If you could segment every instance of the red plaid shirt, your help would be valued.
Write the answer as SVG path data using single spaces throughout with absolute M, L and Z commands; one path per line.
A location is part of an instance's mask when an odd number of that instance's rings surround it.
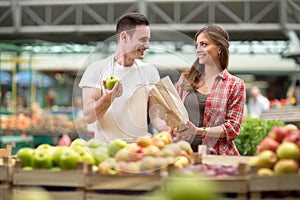
M 230 74 L 227 70 L 223 70 L 217 77 L 214 82 L 213 86 L 210 93 L 207 98 L 205 105 L 203 127 L 210 127 L 221 126 L 224 130 L 227 138 L 222 138 L 202 137 L 202 143 L 207 145 L 209 148 L 213 148 L 220 155 L 240 155 L 234 143 L 234 139 L 236 138 L 239 133 L 243 117 L 245 101 L 246 101 L 245 85 L 243 80 L 237 77 Z M 176 89 L 183 102 L 189 91 L 183 91 L 181 86 L 185 79 L 182 75 L 176 85 Z

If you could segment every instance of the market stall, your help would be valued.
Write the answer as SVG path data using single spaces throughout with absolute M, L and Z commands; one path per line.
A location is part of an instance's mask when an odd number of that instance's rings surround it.
M 257 154 L 252 156 L 231 156 L 209 155 L 204 151 L 193 153 L 188 142 L 182 141 L 173 143 L 167 132 L 161 132 L 149 138 L 141 138 L 135 143 L 126 144 L 123 140 L 118 139 L 109 144 L 94 139 L 86 140 L 79 138 L 73 140 L 70 146 L 54 146 L 47 144 L 42 144 L 35 148 L 23 148 L 14 156 L 3 156 L 0 165 L 1 174 L 0 179 L 1 187 L 0 191 L 5 200 L 10 195 L 16 195 L 26 192 L 26 188 L 43 188 L 45 193 L 52 199 L 77 199 L 81 200 L 110 199 L 127 200 L 135 198 L 140 200 L 147 199 L 165 199 L 172 200 L 175 193 L 179 200 L 200 199 L 204 196 L 208 199 L 229 199 L 236 200 L 273 199 L 278 200 L 283 198 L 300 199 L 300 180 L 299 171 L 300 149 L 299 145 L 300 131 L 294 124 L 274 127 L 264 139 L 257 145 Z M 277 144 L 276 149 L 265 142 L 267 140 Z M 286 136 L 278 138 L 284 131 Z M 53 156 L 48 156 L 51 151 Z

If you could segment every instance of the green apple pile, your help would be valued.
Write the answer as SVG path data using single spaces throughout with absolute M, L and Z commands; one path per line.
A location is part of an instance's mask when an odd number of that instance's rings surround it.
M 15 157 L 21 161 L 21 165 L 24 170 L 39 169 L 67 170 L 76 169 L 78 162 L 84 162 L 94 164 L 96 160 L 91 156 L 86 147 L 86 141 L 78 138 L 79 139 L 75 139 L 69 147 L 63 146 L 54 146 L 47 144 L 40 144 L 36 149 L 32 148 L 26 147 L 19 149 Z
M 300 168 L 299 170 L 300 162 L 300 130 L 295 125 L 291 124 L 286 124 L 288 125 L 274 127 L 267 136 L 260 142 L 258 146 L 256 155 L 252 157 L 249 164 L 253 165 L 258 167 L 257 174 L 260 175 L 270 175 L 295 174 L 300 173 Z

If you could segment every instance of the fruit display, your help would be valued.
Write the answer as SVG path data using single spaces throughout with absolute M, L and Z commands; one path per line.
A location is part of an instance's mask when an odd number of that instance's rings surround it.
M 28 130 L 32 124 L 32 122 L 31 118 L 27 116 L 22 113 L 14 115 L 6 116 L 8 115 L 0 115 L 1 128 L 3 129 L 20 130 Z
M 153 173 L 158 170 L 162 170 L 166 168 L 171 165 L 175 168 L 183 168 L 191 163 L 190 156 L 193 152 L 189 143 L 185 141 L 180 141 L 176 143 L 172 143 L 172 139 L 171 135 L 167 132 L 162 131 L 152 136 L 148 134 L 145 134 L 139 137 L 135 143 L 126 143 L 120 139 L 114 139 L 111 143 L 106 145 L 108 155 L 108 159 L 103 159 L 103 153 L 98 156 L 95 156 L 96 160 L 99 160 L 99 156 L 101 160 L 98 165 L 99 173 L 104 174 L 115 174 L 138 173 L 142 174 L 146 173 Z
M 256 154 L 249 162 L 250 165 L 258 167 L 257 174 L 260 175 L 276 175 L 293 174 L 297 174 L 300 172 L 299 168 L 300 154 L 300 130 L 295 125 L 291 124 L 286 124 L 288 125 L 274 127 L 270 132 L 258 145 Z
M 57 114 L 59 115 L 47 114 L 43 114 L 37 123 L 33 124 L 32 129 L 37 132 L 64 132 L 66 133 L 71 132 L 75 132 L 76 130 L 74 123 L 74 121 L 70 119 L 69 118 L 67 115 Z
M 185 141 L 180 141 L 176 143 L 172 143 L 172 136 L 167 132 L 160 132 L 155 135 L 145 134 L 138 138 L 135 143 L 127 143 L 121 139 L 116 139 L 109 143 L 108 144 L 93 138 L 87 141 L 80 138 L 73 140 L 70 146 L 54 146 L 47 144 L 41 144 L 37 147 L 35 149 L 27 147 L 22 148 L 17 152 L 16 156 L 21 162 L 22 168 L 27 170 L 36 169 L 72 170 L 77 168 L 78 162 L 84 162 L 92 164 L 97 171 L 102 174 L 140 173 L 152 173 L 158 170 L 166 168 L 171 164 L 175 168 L 182 168 L 190 164 L 190 156 L 192 152 L 190 144 Z

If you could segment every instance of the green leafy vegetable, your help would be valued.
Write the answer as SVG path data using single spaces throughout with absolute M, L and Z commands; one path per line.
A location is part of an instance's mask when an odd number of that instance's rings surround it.
M 272 128 L 276 126 L 281 126 L 285 125 L 283 121 L 277 120 L 268 121 L 263 119 L 255 118 L 249 116 L 244 119 L 242 123 L 241 129 L 239 134 L 235 140 L 235 143 L 241 155 L 246 155 L 250 156 L 255 155 L 255 153 L 257 149 L 258 144 L 267 136 Z

